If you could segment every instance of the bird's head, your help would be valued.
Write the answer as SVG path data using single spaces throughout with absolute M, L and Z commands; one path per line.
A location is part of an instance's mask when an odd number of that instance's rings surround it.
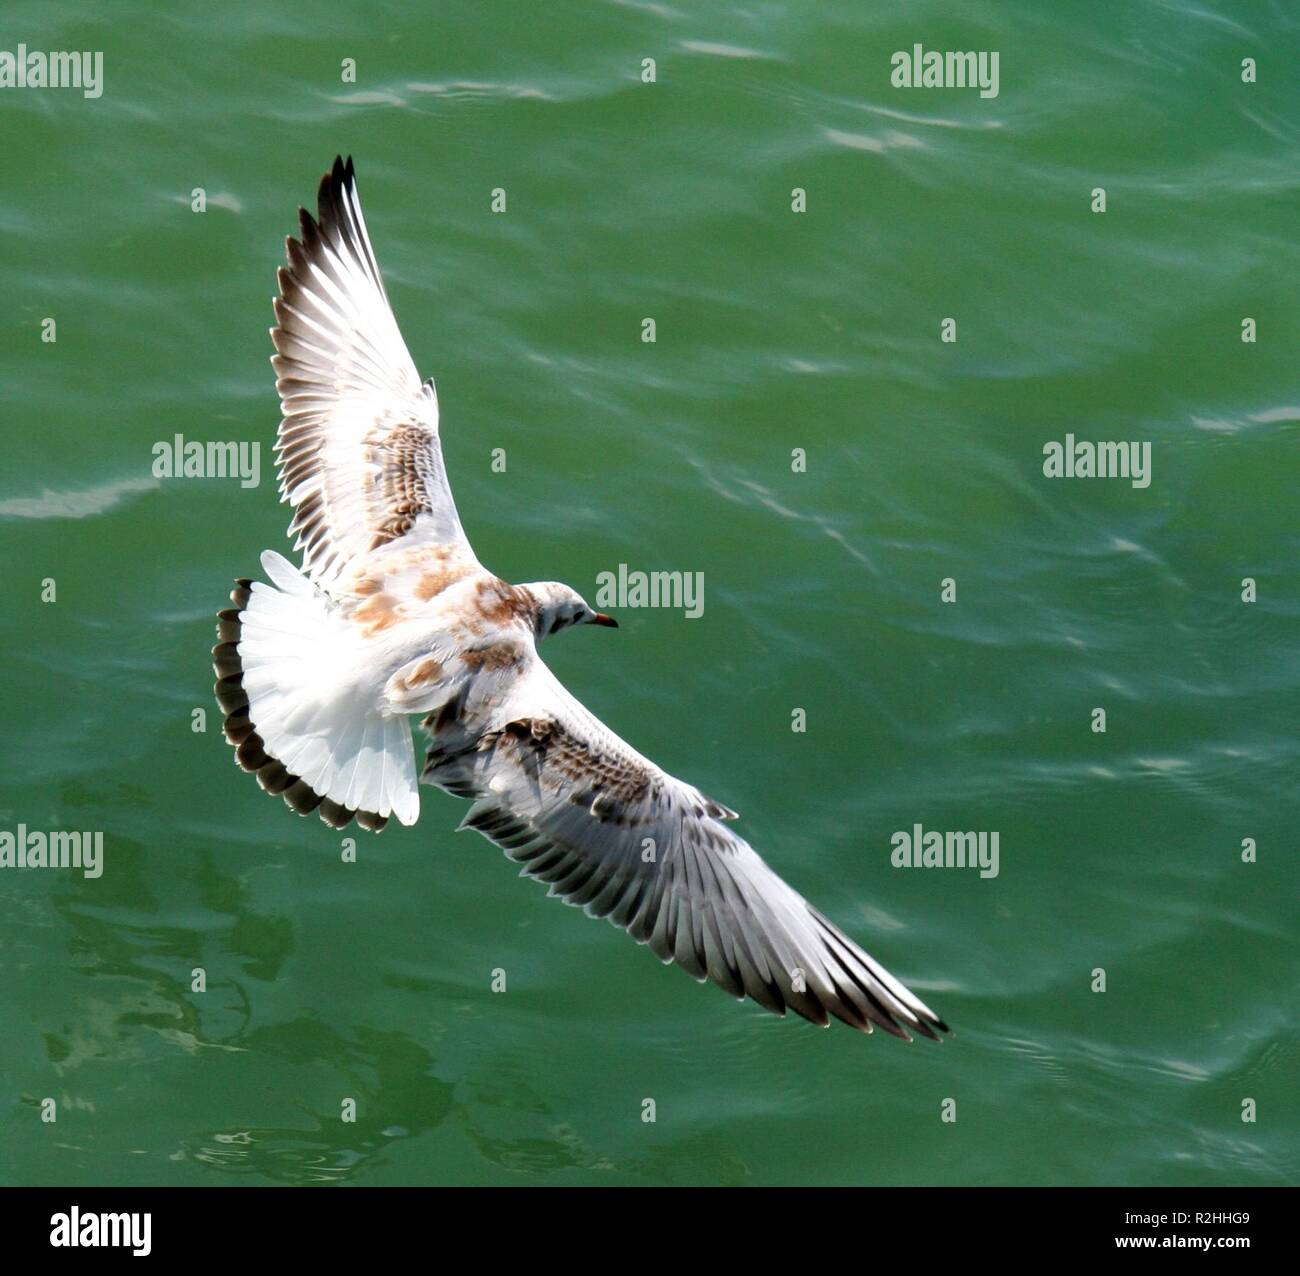
M 617 621 L 609 616 L 594 610 L 575 590 L 559 582 L 537 582 L 523 586 L 536 602 L 535 624 L 537 640 L 541 640 L 558 631 L 578 625 L 589 624 L 617 628 Z

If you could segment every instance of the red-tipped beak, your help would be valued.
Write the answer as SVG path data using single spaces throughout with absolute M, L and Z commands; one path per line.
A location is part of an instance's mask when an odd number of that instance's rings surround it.
M 589 623 L 595 624 L 605 627 L 618 628 L 618 622 L 610 616 L 602 613 L 595 613 Z

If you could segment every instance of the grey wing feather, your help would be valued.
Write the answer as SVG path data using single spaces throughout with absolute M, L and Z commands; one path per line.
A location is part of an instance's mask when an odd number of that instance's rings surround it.
M 280 296 L 275 299 L 274 364 L 283 415 L 276 446 L 281 495 L 295 510 L 288 532 L 303 555 L 303 568 L 321 587 L 337 594 L 351 564 L 394 541 L 454 547 L 467 561 L 474 562 L 447 480 L 440 445 L 438 402 L 432 380 L 422 383 L 392 314 L 365 225 L 351 160 L 338 159 L 320 183 L 317 219 L 300 209 L 301 240 L 287 239 L 288 268 L 279 270 Z
M 625 744 L 572 697 L 538 660 L 519 688 L 497 707 L 494 727 L 475 737 L 460 730 L 434 737 L 422 779 L 476 801 L 461 826 L 478 830 L 559 897 L 626 930 L 662 959 L 781 1015 L 788 1008 L 822 1026 L 833 1016 L 865 1033 L 877 1026 L 904 1038 L 910 1030 L 935 1039 L 948 1028 L 937 1015 L 779 877 L 726 823 L 734 813 L 666 773 Z

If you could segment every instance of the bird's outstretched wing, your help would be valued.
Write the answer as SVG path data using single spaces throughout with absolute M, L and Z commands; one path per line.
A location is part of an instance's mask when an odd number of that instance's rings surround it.
M 438 403 L 433 381 L 421 382 L 391 311 L 363 218 L 352 162 L 337 158 L 319 185 L 317 220 L 300 208 L 301 240 L 286 239 L 289 266 L 278 271 L 280 295 L 274 302 L 277 326 L 270 331 L 277 353 L 272 357 L 283 414 L 276 447 L 281 496 L 295 509 L 288 532 L 303 555 L 303 570 L 330 594 L 347 594 L 351 569 L 372 552 L 401 539 L 403 547 L 427 545 L 472 565 L 476 561 L 460 523 L 445 472 L 440 444 Z
M 462 824 L 495 841 L 530 876 L 550 884 L 550 892 L 625 929 L 666 962 L 675 962 L 698 980 L 710 979 L 737 997 L 749 997 L 779 1015 L 789 1008 L 818 1025 L 834 1017 L 866 1033 L 875 1025 L 906 1039 L 910 1030 L 934 1039 L 948 1028 L 936 1014 L 786 883 L 725 823 L 736 815 L 640 755 L 589 713 L 535 657 L 508 694 L 485 693 L 477 710 L 473 693 L 453 709 L 463 715 L 458 725 L 447 710 L 424 721 L 432 736 L 422 779 L 475 802 Z M 464 730 L 476 712 L 487 731 Z

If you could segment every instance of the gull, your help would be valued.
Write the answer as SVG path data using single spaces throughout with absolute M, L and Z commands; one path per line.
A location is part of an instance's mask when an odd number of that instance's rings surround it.
M 279 268 L 272 360 L 282 412 L 275 449 L 281 497 L 293 510 L 288 533 L 301 567 L 269 549 L 260 556 L 267 581 L 239 579 L 219 620 L 213 658 L 225 734 L 239 765 L 301 815 L 316 811 L 328 825 L 380 831 L 391 818 L 411 826 L 420 812 L 410 716 L 420 714 L 429 744 L 418 779 L 472 802 L 460 827 L 476 830 L 562 899 L 622 928 L 661 959 L 782 1016 L 788 1009 L 823 1027 L 833 1017 L 856 1029 L 938 1039 L 948 1028 L 932 1010 L 774 872 L 730 826 L 737 813 L 643 757 L 585 708 L 542 663 L 538 648 L 550 636 L 583 625 L 618 627 L 561 582 L 510 585 L 480 564 L 462 528 L 443 463 L 435 382 L 421 381 L 392 313 L 363 217 L 352 160 L 339 157 L 319 184 L 317 218 L 300 208 L 300 237 L 286 239 L 287 267 Z

